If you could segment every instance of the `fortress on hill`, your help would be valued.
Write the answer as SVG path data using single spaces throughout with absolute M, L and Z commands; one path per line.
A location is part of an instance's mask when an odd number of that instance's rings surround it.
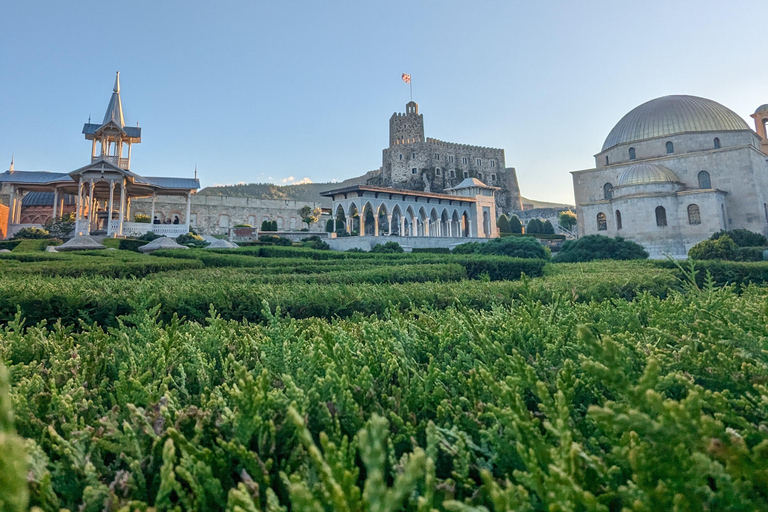
M 382 167 L 377 171 L 372 171 L 365 176 L 365 184 L 369 185 L 436 193 L 442 193 L 454 187 L 467 178 L 476 178 L 482 182 L 500 189 L 496 194 L 497 211 L 502 212 L 522 210 L 521 198 L 515 168 L 506 167 L 504 149 L 452 143 L 425 137 L 424 117 L 415 101 L 407 102 L 405 113 L 394 113 L 389 120 L 389 147 L 382 151 Z

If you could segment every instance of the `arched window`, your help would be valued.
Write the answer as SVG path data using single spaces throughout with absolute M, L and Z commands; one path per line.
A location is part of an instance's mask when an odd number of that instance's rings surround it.
M 615 213 L 616 215 L 616 220 L 617 230 L 621 230 L 622 228 L 622 223 L 621 212 L 618 210 L 617 209 Z
M 721 147 L 721 143 L 719 138 L 715 137 L 714 140 L 714 148 L 716 149 L 720 149 Z
M 608 166 L 609 164 L 609 158 L 607 154 L 605 157 L 605 165 Z
M 228 228 L 229 226 L 229 215 L 224 214 L 219 216 L 219 227 L 222 228 Z
M 598 231 L 603 231 L 607 230 L 607 221 L 606 216 L 603 212 L 599 212 L 597 215 L 597 227 Z
M 688 221 L 690 225 L 694 225 L 701 224 L 701 218 L 699 206 L 695 204 L 691 204 L 687 207 L 688 217 Z
M 437 176 L 441 176 L 442 172 L 441 174 L 441 169 L 436 167 L 435 172 Z
M 661 206 L 657 206 L 655 210 L 656 222 L 659 227 L 667 226 L 667 221 L 665 208 Z
M 672 142 L 670 141 L 669 140 L 666 144 L 666 150 L 667 154 L 671 154 L 674 153 L 674 146 Z
M 609 182 L 604 184 L 603 188 L 604 194 L 604 199 L 609 200 L 613 199 L 612 198 L 612 191 L 613 185 Z
M 698 174 L 698 183 L 700 189 L 712 189 L 710 174 L 706 171 L 700 171 Z
M 478 179 L 482 181 L 483 177 L 483 175 L 480 171 L 478 174 Z
M 630 160 L 634 160 L 636 159 L 636 155 L 635 148 L 631 147 L 630 149 L 629 147 L 629 156 Z

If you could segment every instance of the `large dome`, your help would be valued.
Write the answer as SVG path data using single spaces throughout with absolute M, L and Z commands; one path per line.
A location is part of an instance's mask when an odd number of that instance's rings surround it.
M 756 109 L 755 114 L 766 112 L 768 113 L 768 104 L 764 104 L 762 105 Z
M 699 97 L 682 95 L 670 95 L 651 100 L 637 107 L 625 115 L 611 131 L 605 141 L 602 151 L 620 144 L 688 132 L 733 131 L 749 130 L 750 128 L 740 116 L 726 107 L 714 101 Z
M 618 185 L 622 186 L 666 182 L 678 182 L 679 178 L 669 169 L 661 165 L 649 163 L 638 163 L 630 166 L 620 175 Z

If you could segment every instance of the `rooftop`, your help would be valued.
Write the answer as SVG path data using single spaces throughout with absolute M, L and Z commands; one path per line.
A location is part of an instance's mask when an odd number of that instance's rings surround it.
M 476 202 L 475 197 L 459 196 L 411 190 L 396 189 L 392 188 L 363 185 L 353 185 L 336 189 L 321 192 L 320 195 L 327 197 L 332 197 L 338 194 L 354 192 L 369 192 L 418 197 L 474 202 Z

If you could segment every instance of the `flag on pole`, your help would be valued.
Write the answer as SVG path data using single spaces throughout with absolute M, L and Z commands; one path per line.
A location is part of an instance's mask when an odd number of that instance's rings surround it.
M 402 79 L 405 83 L 410 84 L 411 82 L 411 75 L 409 74 L 403 73 L 402 75 Z

